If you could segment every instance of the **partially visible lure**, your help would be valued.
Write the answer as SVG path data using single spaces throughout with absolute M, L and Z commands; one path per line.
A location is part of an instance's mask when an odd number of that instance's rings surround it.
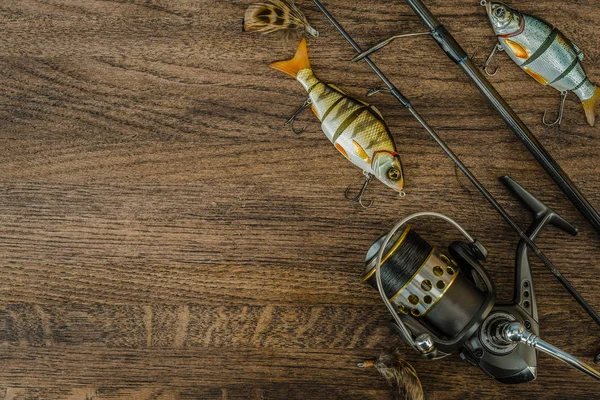
M 600 97 L 600 90 L 588 78 L 582 66 L 583 54 L 580 49 L 556 28 L 544 21 L 534 16 L 522 13 L 517 10 L 502 3 L 494 2 L 487 2 L 486 7 L 490 21 L 501 46 L 513 60 L 527 73 L 540 83 L 544 85 L 548 85 L 562 92 L 571 91 L 576 94 L 582 103 L 588 123 L 593 127 L 595 122 L 595 109 Z
M 423 388 L 417 373 L 413 366 L 405 360 L 401 350 L 398 348 L 390 353 L 383 353 L 375 360 L 369 360 L 359 363 L 357 366 L 361 368 L 366 368 L 375 367 L 383 377 L 387 380 L 390 385 L 394 385 L 399 389 L 400 394 L 404 394 L 405 400 L 424 400 Z
M 312 102 L 312 110 L 322 124 L 322 129 L 327 137 L 346 158 L 365 172 L 373 175 L 386 185 L 403 194 L 404 180 L 402 165 L 393 139 L 379 111 L 374 107 L 364 102 L 351 98 L 335 86 L 321 82 L 313 73 L 308 57 L 306 40 L 302 39 L 294 57 L 289 60 L 272 63 L 270 66 L 293 77 L 299 81 L 307 91 Z
M 246 11 L 243 24 L 243 31 L 255 31 L 264 33 L 268 33 L 299 29 L 304 30 L 311 35 L 316 37 L 319 36 L 319 32 L 310 26 L 305 16 L 295 4 L 293 0 L 270 0 L 266 2 L 251 4 Z

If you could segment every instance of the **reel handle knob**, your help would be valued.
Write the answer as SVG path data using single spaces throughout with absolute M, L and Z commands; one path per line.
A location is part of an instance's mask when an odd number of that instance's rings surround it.
M 512 343 L 521 343 L 550 355 L 555 358 L 560 360 L 576 369 L 577 369 L 594 378 L 600 381 L 600 373 L 591 367 L 570 354 L 556 347 L 541 339 L 537 336 L 527 331 L 525 327 L 520 322 L 513 322 L 505 324 L 501 331 L 503 339 Z

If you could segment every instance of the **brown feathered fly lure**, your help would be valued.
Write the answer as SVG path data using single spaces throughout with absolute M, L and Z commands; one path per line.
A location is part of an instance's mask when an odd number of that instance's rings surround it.
M 303 30 L 313 36 L 319 36 L 319 32 L 310 26 L 305 16 L 296 5 L 293 0 L 269 0 L 269 1 L 251 4 L 247 10 L 244 17 L 243 26 L 243 31 L 254 31 L 263 33 L 284 32 L 284 31 Z
M 391 353 L 383 353 L 375 360 L 366 361 L 357 365 L 366 369 L 368 367 L 375 367 L 383 377 L 387 380 L 389 384 L 397 386 L 400 393 L 404 392 L 407 400 L 424 400 L 423 388 L 416 371 L 402 356 L 400 349 L 396 349 Z

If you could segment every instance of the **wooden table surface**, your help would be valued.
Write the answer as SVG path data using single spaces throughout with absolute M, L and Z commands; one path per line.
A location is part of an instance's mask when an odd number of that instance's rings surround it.
M 454 356 L 435 363 L 419 358 L 387 330 L 388 314 L 375 290 L 360 283 L 364 255 L 372 241 L 409 213 L 428 210 L 449 214 L 489 247 L 491 259 L 485 264 L 496 281 L 500 299 L 511 298 L 516 237 L 408 113 L 386 94 L 370 98 L 384 115 L 394 135 L 405 167 L 407 197 L 400 198 L 378 182 L 367 191 L 376 204 L 366 211 L 342 198 L 347 184 L 359 185 L 363 175 L 333 148 L 310 113 L 303 114 L 297 126 L 306 125 L 306 134 L 294 137 L 283 123 L 306 97 L 299 83 L 267 67 L 268 62 L 291 57 L 298 41 L 241 33 L 241 19 L 250 1 L 164 0 L 4 0 L 0 1 L 0 387 L 0 399 L 392 399 L 400 397 L 375 371 L 356 368 L 356 363 L 399 345 L 419 373 L 428 399 L 504 398 L 587 399 L 598 397 L 598 382 L 541 354 L 537 381 L 515 386 L 501 385 Z M 526 227 L 530 217 L 496 179 L 507 173 L 581 229 L 576 238 L 552 228 L 544 232 L 538 243 L 587 300 L 599 310 L 600 237 L 579 214 L 481 96 L 429 37 L 400 40 L 374 57 L 414 105 L 515 218 Z M 592 202 L 600 208 L 599 128 L 590 128 L 574 95 L 568 98 L 563 127 L 545 128 L 540 122 L 543 111 L 555 111 L 560 95 L 553 89 L 539 85 L 502 54 L 494 61 L 502 67 L 492 82 Z M 600 330 L 539 262 L 533 262 L 542 337 L 589 362 L 600 349 Z M 309 0 L 297 1 L 322 36 L 309 41 L 312 64 L 318 76 L 363 99 L 367 90 L 380 84 L 364 63 L 350 63 L 353 51 Z M 363 47 L 392 34 L 424 31 L 421 23 L 404 2 L 331 0 L 325 3 Z M 551 21 L 583 49 L 588 75 L 600 82 L 599 0 L 571 2 L 525 0 L 517 7 Z M 429 6 L 470 53 L 486 54 L 495 42 L 484 11 L 476 1 L 427 0 Z M 423 220 L 418 229 L 440 246 L 460 237 L 440 222 Z

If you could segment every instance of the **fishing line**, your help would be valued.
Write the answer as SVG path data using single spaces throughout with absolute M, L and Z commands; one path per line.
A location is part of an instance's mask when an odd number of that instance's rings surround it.
M 432 246 L 409 227 L 407 227 L 397 239 L 393 248 L 388 249 L 383 262 L 388 260 L 393 267 L 381 269 L 381 273 L 382 285 L 388 299 L 392 299 L 406 283 L 417 271 L 418 268 L 426 261 L 432 250 Z M 375 276 L 375 265 L 363 279 L 363 281 L 369 283 L 373 288 L 377 288 Z

